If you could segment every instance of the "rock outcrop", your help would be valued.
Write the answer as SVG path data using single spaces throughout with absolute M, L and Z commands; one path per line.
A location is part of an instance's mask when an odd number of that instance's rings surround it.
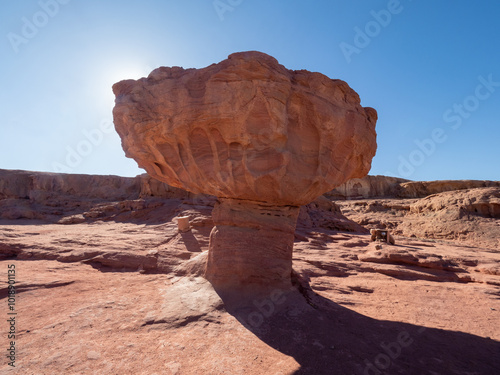
M 133 178 L 107 175 L 67 174 L 44 172 L 36 172 L 20 170 L 8 170 L 0 169 L 0 200 L 9 198 L 16 199 L 27 199 L 39 203 L 44 203 L 52 199 L 61 199 L 61 197 L 67 197 L 86 199 L 102 199 L 108 201 L 130 199 L 135 199 L 144 197 L 181 198 L 192 197 L 196 195 L 168 185 L 152 178 L 146 174 L 139 175 Z
M 353 178 L 324 194 L 328 197 L 335 200 L 354 199 L 387 198 L 423 198 L 433 194 L 437 194 L 448 191 L 463 190 L 487 187 L 500 187 L 500 181 L 476 180 L 450 180 L 428 181 L 411 181 L 395 177 L 381 176 L 366 176 L 362 178 Z
M 362 178 L 352 178 L 324 195 L 334 200 L 343 199 L 359 199 L 368 198 L 391 197 L 399 196 L 402 189 L 402 184 L 411 181 L 399 178 L 384 176 L 366 176 Z
M 431 214 L 438 214 L 447 215 L 449 219 L 459 219 L 473 215 L 489 218 L 500 218 L 500 188 L 491 187 L 489 188 L 480 188 L 465 190 L 461 190 L 432 195 L 418 201 L 414 204 L 410 206 L 410 212 L 414 214 L 428 215 Z
M 500 188 L 490 187 L 450 191 L 446 191 L 419 199 L 383 198 L 338 201 L 337 204 L 347 218 L 359 224 L 369 228 L 388 228 L 396 235 L 411 238 L 446 240 L 466 242 L 474 246 L 483 246 L 492 249 L 500 249 L 500 227 L 497 222 L 500 215 Z
M 116 213 L 138 209 L 143 209 L 154 202 L 144 202 L 148 198 L 191 198 L 201 200 L 210 200 L 210 198 L 193 194 L 184 190 L 173 187 L 158 181 L 145 174 L 132 178 L 102 175 L 64 174 L 15 170 L 0 170 L 0 219 L 34 219 L 49 222 L 68 224 L 85 221 L 86 219 L 107 216 L 111 213 Z M 107 207 L 108 212 L 102 212 L 102 206 Z M 115 207 L 111 208 L 109 202 L 114 202 Z
M 376 149 L 375 124 L 378 116 L 374 109 L 361 107 L 358 95 L 343 81 L 331 79 L 319 73 L 288 70 L 270 56 L 257 52 L 243 52 L 230 55 L 228 59 L 203 69 L 161 68 L 154 70 L 146 79 L 121 81 L 112 87 L 117 100 L 113 113 L 116 128 L 127 156 L 135 159 L 152 177 L 188 191 L 213 195 L 220 199 L 213 213 L 215 226 L 212 231 L 206 275 L 213 283 L 228 284 L 254 282 L 266 284 L 290 281 L 294 230 L 300 206 L 350 179 L 367 175 Z
M 434 194 L 450 191 L 464 190 L 488 187 L 500 187 L 500 181 L 476 180 L 441 180 L 437 181 L 411 181 L 402 183 L 400 191 L 397 196 L 401 198 L 422 198 Z
M 140 182 L 140 177 L 134 178 L 130 178 L 115 176 L 86 175 L 80 174 L 66 174 L 43 172 L 35 172 L 19 170 L 6 170 L 0 169 L 0 199 L 10 198 L 19 199 L 30 199 L 36 202 L 43 202 L 53 197 L 70 196 L 83 198 L 116 199 L 128 199 L 138 197 Z
M 250 200 L 283 205 L 307 204 L 318 196 L 352 178 L 365 176 L 369 170 L 376 148 L 375 124 L 377 117 L 375 109 L 361 107 L 358 95 L 343 81 L 330 79 L 319 73 L 287 70 L 272 57 L 258 52 L 245 52 L 230 55 L 228 59 L 203 69 L 157 68 L 146 79 L 121 81 L 113 86 L 116 99 L 114 122 L 127 155 L 132 158 L 152 176 L 171 185 L 196 193 L 206 193 L 219 197 Z

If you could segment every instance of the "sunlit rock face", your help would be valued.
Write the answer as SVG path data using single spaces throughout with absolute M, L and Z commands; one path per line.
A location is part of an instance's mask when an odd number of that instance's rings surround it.
M 150 175 L 171 185 L 197 193 L 203 192 L 216 196 L 294 205 L 306 204 L 318 196 L 351 178 L 362 177 L 368 173 L 376 148 L 375 124 L 377 117 L 375 109 L 361 107 L 358 95 L 343 81 L 330 79 L 322 74 L 305 71 L 290 71 L 280 64 L 272 57 L 256 51 L 231 54 L 228 59 L 203 69 L 157 68 L 147 78 L 119 82 L 113 86 L 116 97 L 114 120 L 127 156 L 134 158 Z
M 185 69 L 178 67 L 162 67 L 155 70 L 146 78 L 122 81 L 112 86 L 117 100 L 113 113 L 116 128 L 127 156 L 133 158 L 154 178 L 195 193 L 205 193 L 220 197 L 219 205 L 214 212 L 215 227 L 212 235 L 206 277 L 234 282 L 283 280 L 289 278 L 291 268 L 293 233 L 299 206 L 307 203 L 351 178 L 362 177 L 368 173 L 376 148 L 375 124 L 378 116 L 374 109 L 361 107 L 358 95 L 343 81 L 330 79 L 324 75 L 303 70 L 292 71 L 279 64 L 273 57 L 259 52 L 242 52 L 230 55 L 228 59 L 201 69 Z M 230 244 L 243 239 L 246 245 L 234 247 Z M 226 268 L 231 264 L 240 264 L 232 272 Z M 216 262 L 217 257 L 226 261 Z

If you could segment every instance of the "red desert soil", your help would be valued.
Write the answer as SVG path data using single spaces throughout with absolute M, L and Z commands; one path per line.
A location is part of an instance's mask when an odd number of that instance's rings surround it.
M 442 192 L 423 198 L 401 198 L 393 197 L 335 201 L 321 198 L 301 210 L 294 247 L 294 285 L 285 290 L 245 291 L 246 301 L 226 291 L 216 290 L 201 277 L 187 276 L 187 269 L 205 256 L 212 223 L 210 213 L 215 199 L 162 188 L 147 178 L 123 180 L 111 190 L 109 180 L 93 190 L 103 189 L 111 199 L 69 189 L 68 177 L 34 175 L 30 190 L 18 196 L 12 192 L 20 179 L 5 172 L 0 184 L 0 261 L 2 313 L 7 321 L 7 266 L 15 264 L 16 296 L 16 368 L 7 365 L 7 323 L 1 326 L 2 360 L 0 373 L 33 374 L 426 374 L 500 374 L 500 268 L 498 199 L 500 188 L 488 187 Z M 396 246 L 371 242 L 366 228 L 390 228 L 395 235 Z M 182 234 L 177 231 L 176 216 L 190 216 L 191 230 Z

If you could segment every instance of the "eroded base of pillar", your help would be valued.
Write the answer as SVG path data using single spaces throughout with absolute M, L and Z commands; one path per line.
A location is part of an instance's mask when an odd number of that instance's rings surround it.
M 278 206 L 252 201 L 229 199 L 220 199 L 215 206 L 212 214 L 215 225 L 210 235 L 208 259 L 204 276 L 213 284 L 221 286 L 228 285 L 267 285 L 286 286 L 291 284 L 290 277 L 292 269 L 292 257 L 295 228 L 300 207 L 294 206 Z

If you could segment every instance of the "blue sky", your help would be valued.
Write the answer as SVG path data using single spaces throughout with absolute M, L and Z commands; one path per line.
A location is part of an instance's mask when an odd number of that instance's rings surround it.
M 320 72 L 332 78 L 345 80 L 361 97 L 362 104 L 378 110 L 378 148 L 370 173 L 403 177 L 413 180 L 464 179 L 500 179 L 500 2 L 495 0 L 472 1 L 392 0 L 377 1 L 229 0 L 142 0 L 138 1 L 116 0 L 3 0 L 0 6 L 0 113 L 1 122 L 0 168 L 74 173 L 109 174 L 132 176 L 143 172 L 133 160 L 125 158 L 118 136 L 111 127 L 114 100 L 110 86 L 119 80 L 144 76 L 159 66 L 203 67 L 224 60 L 231 52 L 257 50 L 270 54 L 289 69 L 304 69 Z

